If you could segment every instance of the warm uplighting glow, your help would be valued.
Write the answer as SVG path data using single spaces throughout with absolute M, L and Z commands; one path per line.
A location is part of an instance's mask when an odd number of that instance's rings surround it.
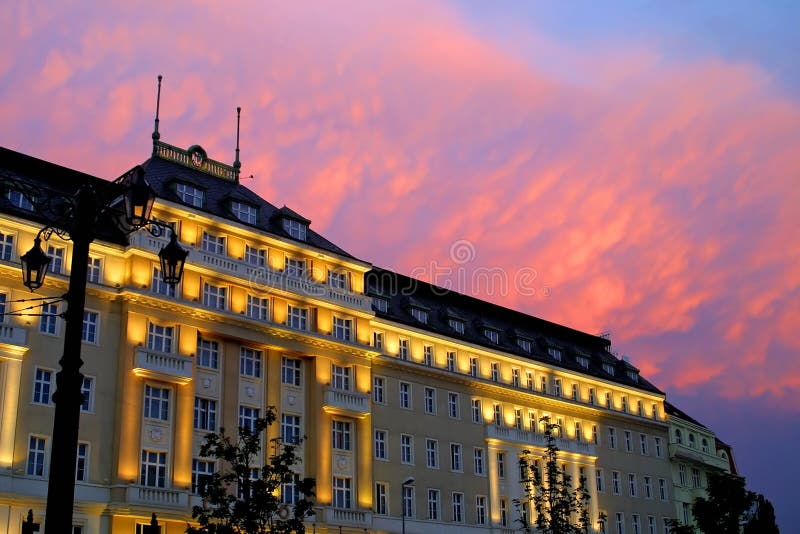
M 3 391 L 2 414 L 0 414 L 0 467 L 10 468 L 13 464 L 15 431 L 17 420 L 17 412 L 22 363 L 21 354 L 19 358 L 3 358 L 1 363 L 5 370 L 2 383 Z

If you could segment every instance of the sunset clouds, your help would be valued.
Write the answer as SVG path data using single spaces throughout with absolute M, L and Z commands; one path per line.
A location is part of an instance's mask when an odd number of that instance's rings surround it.
M 614 345 L 662 389 L 723 397 L 766 398 L 797 414 L 800 403 L 800 239 L 800 99 L 765 66 L 705 50 L 694 57 L 675 53 L 668 43 L 644 36 L 589 48 L 517 20 L 501 36 L 463 13 L 463 6 L 423 2 L 334 2 L 314 6 L 250 1 L 236 4 L 171 2 L 141 7 L 96 5 L 85 11 L 67 3 L 46 8 L 35 2 L 14 5 L 0 23 L 6 44 L 0 50 L 0 144 L 110 179 L 149 156 L 157 73 L 165 76 L 161 113 L 162 140 L 181 146 L 201 143 L 212 158 L 233 161 L 236 105 L 242 105 L 242 154 L 244 183 L 277 205 L 287 204 L 314 221 L 312 226 L 348 251 L 375 264 L 432 279 L 435 267 L 450 267 L 453 288 L 477 269 L 500 268 L 511 277 L 523 267 L 535 272 L 533 297 L 513 291 L 478 296 L 590 332 L 612 331 Z M 450 256 L 451 243 L 467 239 L 475 249 L 472 261 L 457 264 Z

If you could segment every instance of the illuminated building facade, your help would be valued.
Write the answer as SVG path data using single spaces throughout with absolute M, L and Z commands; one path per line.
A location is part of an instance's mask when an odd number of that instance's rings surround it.
M 521 496 L 519 460 L 524 450 L 533 460 L 545 450 L 540 418 L 560 424 L 558 443 L 565 469 L 577 480 L 583 474 L 591 494 L 591 510 L 597 532 L 660 533 L 676 510 L 669 425 L 664 394 L 638 374 L 637 368 L 611 354 L 608 340 L 425 284 L 358 260 L 310 229 L 310 221 L 288 208 L 272 206 L 239 183 L 235 167 L 209 159 L 199 145 L 183 150 L 156 140 L 146 176 L 158 195 L 152 216 L 174 227 L 189 255 L 182 283 L 173 290 L 159 281 L 157 252 L 166 241 L 141 231 L 127 238 L 112 233 L 92 244 L 83 343 L 84 403 L 79 440 L 74 533 L 138 533 L 155 511 L 166 534 L 183 532 L 197 498 L 196 485 L 217 466 L 198 452 L 204 433 L 246 424 L 270 406 L 278 407 L 278 420 L 267 437 L 302 438 L 300 475 L 317 479 L 317 515 L 308 525 L 316 532 L 399 532 L 404 516 L 408 533 L 437 531 L 508 532 L 519 528 L 513 501 Z M 43 519 L 53 412 L 51 401 L 62 343 L 59 302 L 34 309 L 20 279 L 18 256 L 29 247 L 41 224 L 22 195 L 10 189 L 0 199 L 0 500 L 0 529 L 16 534 L 29 507 L 37 520 Z M 96 178 L 0 148 L 0 173 L 49 184 L 92 182 Z M 37 295 L 57 297 L 66 290 L 71 244 L 53 235 L 46 247 L 53 260 L 48 281 Z

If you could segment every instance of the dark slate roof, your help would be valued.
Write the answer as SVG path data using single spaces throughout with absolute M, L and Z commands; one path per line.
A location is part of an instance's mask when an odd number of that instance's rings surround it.
M 626 371 L 635 367 L 609 353 L 610 345 L 609 340 L 440 287 L 385 269 L 375 267 L 367 274 L 366 283 L 367 291 L 370 295 L 388 300 L 388 308 L 386 312 L 375 309 L 376 316 L 492 349 L 498 349 L 530 360 L 549 364 L 656 393 L 663 393 L 641 376 L 637 382 L 628 377 Z M 413 307 L 428 310 L 428 323 L 424 324 L 414 318 L 409 310 Z M 499 331 L 499 344 L 493 344 L 483 333 L 484 326 Z M 461 335 L 449 326 L 449 318 L 464 320 L 465 332 Z M 532 342 L 532 352 L 528 354 L 517 345 L 519 336 Z M 562 361 L 558 362 L 548 355 L 549 346 L 562 350 Z M 576 360 L 577 356 L 589 357 L 590 363 L 588 369 L 581 367 Z M 604 362 L 615 366 L 615 376 L 611 376 L 602 369 Z
M 709 428 L 704 425 L 695 419 L 690 416 L 685 412 L 681 410 L 674 405 L 667 401 L 666 400 L 664 404 L 665 408 L 665 411 L 668 415 L 677 417 L 687 421 L 704 428 Z
M 146 178 L 160 198 L 181 204 L 182 202 L 175 192 L 175 183 L 182 182 L 195 186 L 205 192 L 205 205 L 201 208 L 191 208 L 234 221 L 240 224 L 248 225 L 234 216 L 230 209 L 230 201 L 234 200 L 250 204 L 258 210 L 257 223 L 251 226 L 283 239 L 306 244 L 351 259 L 356 258 L 309 228 L 306 241 L 301 241 L 293 238 L 283 228 L 280 217 L 285 216 L 308 223 L 308 220 L 287 207 L 277 208 L 240 183 L 219 178 L 195 169 L 158 157 L 152 157 L 142 165 L 146 171 Z

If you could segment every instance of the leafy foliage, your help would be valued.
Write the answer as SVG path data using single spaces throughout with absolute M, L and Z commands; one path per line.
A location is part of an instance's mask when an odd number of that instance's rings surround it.
M 191 514 L 200 526 L 187 526 L 186 532 L 190 534 L 284 534 L 305 532 L 304 519 L 314 514 L 313 503 L 309 498 L 314 496 L 315 479 L 311 478 L 297 479 L 293 467 L 301 460 L 296 452 L 296 446 L 276 439 L 271 440 L 273 451 L 264 465 L 258 468 L 261 457 L 261 437 L 268 426 L 276 421 L 275 407 L 269 407 L 264 417 L 256 420 L 252 428 L 239 427 L 235 441 L 221 429 L 219 433 L 211 433 L 206 436 L 200 450 L 202 456 L 216 459 L 222 464 L 222 468 L 209 477 L 199 489 L 199 493 L 203 500 L 203 506 L 195 506 Z M 294 481 L 297 497 L 291 506 L 281 503 L 281 489 L 283 484 L 289 484 Z
M 544 465 L 540 467 L 531 459 L 531 451 L 524 451 L 520 461 L 521 471 L 526 475 L 523 481 L 524 497 L 513 501 L 518 515 L 517 520 L 525 531 L 530 532 L 532 527 L 541 534 L 581 534 L 589 532 L 590 527 L 589 504 L 590 497 L 585 477 L 581 476 L 577 486 L 573 487 L 572 478 L 558 463 L 558 450 L 554 433 L 560 426 L 550 422 L 549 416 L 541 419 L 545 426 L 546 452 L 542 459 Z M 527 510 L 532 510 L 534 517 L 528 518 Z

